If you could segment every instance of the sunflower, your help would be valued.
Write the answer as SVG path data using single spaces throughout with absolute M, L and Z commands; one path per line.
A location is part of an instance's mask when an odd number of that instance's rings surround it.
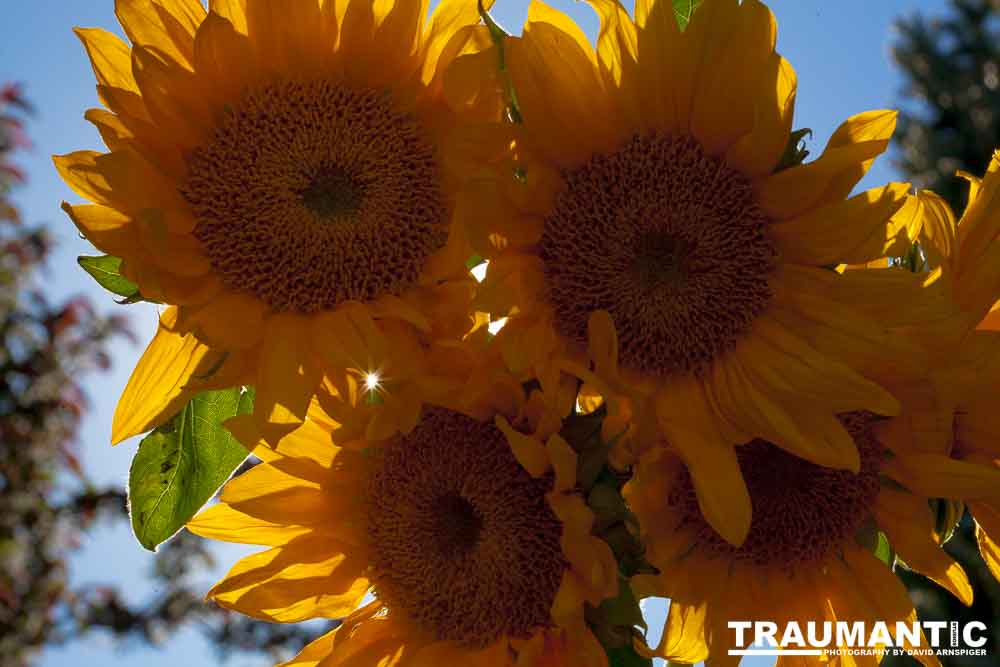
M 938 374 L 938 385 L 948 387 L 954 399 L 939 417 L 950 422 L 952 438 L 945 443 L 944 451 L 968 466 L 987 466 L 1000 472 L 1000 419 L 997 414 L 995 396 L 1000 383 L 1000 331 L 977 331 L 968 338 L 957 363 L 948 369 Z M 976 533 L 982 557 L 996 578 L 1000 579 L 1000 502 L 994 499 L 968 498 L 964 486 L 957 486 L 950 498 L 963 501 L 976 522 Z
M 710 658 L 714 664 L 737 664 L 740 659 L 727 653 L 736 646 L 736 634 L 726 624 L 735 619 L 767 619 L 782 628 L 788 622 L 860 622 L 911 623 L 917 620 L 913 605 L 890 565 L 873 553 L 882 533 L 905 566 L 932 578 L 968 606 L 974 593 L 964 572 L 940 547 L 941 537 L 931 499 L 962 497 L 994 506 L 1000 498 L 1000 469 L 956 459 L 946 453 L 922 450 L 913 443 L 946 440 L 950 424 L 929 428 L 925 416 L 933 410 L 924 391 L 904 396 L 904 417 L 886 419 L 867 412 L 842 413 L 838 418 L 856 443 L 862 460 L 859 472 L 829 469 L 802 459 L 764 440 L 755 440 L 738 449 L 739 463 L 749 486 L 754 518 L 747 540 L 737 548 L 720 537 L 701 515 L 690 475 L 666 449 L 646 453 L 625 493 L 643 528 L 648 559 L 664 574 L 640 576 L 632 583 L 637 593 L 672 598 L 660 644 L 651 653 L 687 664 Z M 780 657 L 779 664 L 820 665 L 820 658 Z M 939 665 L 936 656 L 915 655 L 924 665 Z M 879 664 L 876 657 L 856 657 L 860 664 Z
M 666 596 L 672 600 L 661 643 L 651 653 L 688 663 L 710 657 L 724 664 L 736 638 L 726 623 L 734 618 L 765 619 L 779 623 L 816 621 L 915 622 L 916 616 L 905 589 L 887 564 L 872 554 L 881 534 L 903 564 L 937 582 L 965 604 L 972 604 L 972 591 L 965 573 L 940 547 L 954 526 L 942 523 L 936 508 L 967 506 L 980 520 L 977 534 L 984 557 L 996 567 L 1000 553 L 992 537 L 1000 538 L 1000 452 L 994 443 L 1000 431 L 991 399 L 1000 380 L 1000 340 L 995 332 L 969 332 L 977 323 L 973 312 L 983 313 L 996 297 L 981 280 L 989 274 L 987 266 L 976 272 L 953 261 L 962 246 L 956 240 L 954 218 L 932 193 L 918 193 L 908 204 L 912 232 L 918 231 L 932 272 L 920 276 L 925 303 L 905 301 L 883 312 L 884 320 L 919 339 L 919 346 L 891 350 L 874 379 L 900 400 L 900 414 L 889 418 L 858 410 L 837 415 L 858 448 L 862 463 L 857 473 L 819 466 L 758 437 L 737 448 L 738 461 L 749 488 L 753 517 L 747 540 L 737 547 L 723 539 L 702 515 L 691 474 L 668 449 L 654 449 L 644 453 L 624 494 L 641 523 L 649 560 L 665 574 L 639 577 L 633 585 L 640 594 Z M 912 289 L 906 269 L 846 271 L 869 277 L 877 273 Z M 993 242 L 982 223 L 970 223 L 966 235 L 989 249 Z M 980 290 L 979 304 L 952 298 L 967 283 Z M 780 664 L 814 664 L 805 657 L 783 656 Z M 936 657 L 916 655 L 925 665 L 938 664 Z M 968 262 L 984 257 L 966 249 Z
M 908 185 L 894 183 L 850 197 L 849 193 L 887 144 L 897 119 L 893 111 L 873 111 L 852 117 L 836 130 L 821 157 L 806 165 L 788 157 L 797 78 L 789 63 L 775 52 L 776 26 L 771 12 L 757 0 L 705 0 L 681 33 L 669 1 L 637 1 L 633 20 L 617 0 L 591 0 L 602 21 L 596 52 L 569 17 L 533 1 L 522 37 L 505 42 L 506 59 L 522 125 L 494 127 L 493 146 L 515 146 L 512 157 L 496 157 L 491 173 L 476 173 L 469 191 L 496 203 L 465 218 L 471 242 L 490 263 L 478 297 L 481 308 L 510 319 L 497 338 L 512 366 L 538 369 L 552 363 L 586 378 L 588 390 L 616 400 L 615 414 L 628 417 L 645 440 L 668 441 L 691 470 L 700 505 L 712 525 L 733 544 L 742 542 L 750 525 L 750 503 L 733 445 L 760 437 L 817 464 L 858 471 L 860 454 L 836 414 L 863 409 L 886 416 L 898 412 L 897 400 L 856 370 L 879 361 L 897 341 L 875 315 L 860 311 L 855 302 L 870 304 L 872 313 L 895 304 L 896 289 L 871 289 L 883 272 L 834 272 L 837 264 L 860 264 L 880 256 L 910 232 L 903 219 Z
M 112 439 L 116 442 L 160 424 L 200 389 L 243 383 L 258 386 L 256 410 L 261 426 L 299 423 L 323 374 L 402 375 L 385 366 L 434 337 L 459 335 L 471 326 L 472 281 L 463 265 L 470 253 L 461 234 L 451 229 L 457 179 L 449 166 L 446 130 L 467 120 L 498 117 L 499 95 L 490 93 L 491 43 L 473 2 L 443 0 L 427 22 L 427 2 L 404 0 L 376 3 L 357 0 L 211 0 L 207 13 L 200 0 L 116 0 L 116 13 L 132 45 L 101 29 L 77 30 L 94 66 L 102 108 L 85 114 L 98 127 L 110 152 L 81 151 L 54 158 L 60 174 L 75 191 L 93 204 L 63 206 L 78 228 L 100 250 L 122 258 L 122 274 L 137 284 L 143 297 L 169 305 L 157 334 L 133 373 L 115 415 Z M 348 359 L 336 342 L 374 332 L 383 339 L 383 347 Z M 361 311 L 341 312 L 351 303 Z
M 945 322 L 929 330 L 931 338 L 959 340 L 973 329 L 1000 330 L 1000 267 L 1000 198 L 1000 152 L 996 152 L 982 178 L 962 171 L 957 174 L 969 183 L 969 198 L 961 218 L 957 219 L 947 202 L 932 192 L 922 191 L 918 195 L 923 211 L 918 239 L 930 276 L 928 282 L 938 289 L 952 305 Z
M 287 665 L 437 665 L 449 661 L 461 665 L 607 665 L 604 651 L 584 622 L 584 606 L 617 595 L 618 568 L 609 546 L 590 534 L 594 516 L 576 490 L 576 454 L 554 430 L 560 422 L 545 418 L 545 400 L 537 390 L 526 400 L 520 384 L 497 384 L 490 399 L 497 405 L 516 406 L 516 412 L 498 412 L 480 401 L 478 409 L 464 412 L 442 407 L 427 408 L 409 434 L 337 447 L 330 440 L 337 427 L 315 401 L 304 424 L 272 447 L 259 443 L 253 420 L 242 420 L 234 431 L 264 462 L 226 485 L 220 503 L 203 511 L 187 525 L 194 533 L 217 540 L 267 545 L 271 549 L 242 559 L 208 594 L 220 605 L 263 620 L 293 622 L 311 618 L 344 619 L 340 627 L 309 645 Z M 364 596 L 371 593 L 375 600 L 361 607 Z
M 1000 200 L 996 199 L 1000 181 L 1000 153 L 995 154 L 982 179 L 962 171 L 958 174 L 970 183 L 969 201 L 959 221 L 945 201 L 930 191 L 918 193 L 924 211 L 918 240 L 930 274 L 928 281 L 951 306 L 942 320 L 909 323 L 911 333 L 917 335 L 935 360 L 929 383 L 940 401 L 926 401 L 920 414 L 899 437 L 908 438 L 920 448 L 922 459 L 912 467 L 911 474 L 918 475 L 920 470 L 930 471 L 937 477 L 945 470 L 954 483 L 945 498 L 964 502 L 975 520 L 981 554 L 993 573 L 1000 577 L 1000 501 L 970 496 L 968 487 L 972 472 L 983 467 L 1000 471 L 1000 427 L 995 408 L 996 389 L 1000 386 L 1000 301 Z M 928 432 L 943 432 L 944 438 L 928 437 Z

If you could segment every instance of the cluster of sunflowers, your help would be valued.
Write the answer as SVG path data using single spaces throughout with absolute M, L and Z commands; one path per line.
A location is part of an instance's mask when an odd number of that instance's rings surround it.
M 588 0 L 602 20 L 596 50 L 573 20 L 535 0 L 520 37 L 509 37 L 474 0 L 441 0 L 433 13 L 419 0 L 209 0 L 116 0 L 117 14 L 132 46 L 103 30 L 80 30 L 106 110 L 87 111 L 110 152 L 83 151 L 55 158 L 65 182 L 92 204 L 63 206 L 81 232 L 107 256 L 129 299 L 164 303 L 158 331 L 135 369 L 113 419 L 114 442 L 161 428 L 204 392 L 253 387 L 253 406 L 224 425 L 261 463 L 226 484 L 220 500 L 189 520 L 188 529 L 208 538 L 270 547 L 241 560 L 208 594 L 217 604 L 269 621 L 343 620 L 286 665 L 323 667 L 440 665 L 600 666 L 668 660 L 733 665 L 731 619 L 913 621 L 916 613 L 892 566 L 920 571 L 969 605 L 973 593 L 966 575 L 940 546 L 966 507 L 975 517 L 982 555 L 1000 577 L 1000 339 L 1000 157 L 981 180 L 969 174 L 970 200 L 960 222 L 938 196 L 898 183 L 850 194 L 894 133 L 895 113 L 871 110 L 837 128 L 821 156 L 807 163 L 793 124 L 796 72 L 775 50 L 776 19 L 758 0 L 705 0 L 687 23 L 667 0 L 637 0 L 632 14 L 616 0 Z M 671 598 L 661 642 L 645 643 L 638 601 L 654 595 Z M 781 664 L 811 664 L 820 658 L 788 657 Z

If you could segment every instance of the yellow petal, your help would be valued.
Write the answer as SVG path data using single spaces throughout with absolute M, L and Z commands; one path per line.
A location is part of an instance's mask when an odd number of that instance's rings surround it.
M 64 181 L 79 195 L 91 201 L 101 204 L 111 204 L 112 191 L 107 179 L 97 168 L 97 160 L 105 156 L 95 151 L 79 151 L 61 156 L 53 156 L 53 162 Z
M 820 266 L 841 263 L 862 263 L 884 256 L 886 251 L 895 241 L 895 235 L 889 219 L 905 204 L 908 184 L 894 183 L 862 193 L 851 198 L 810 212 L 802 216 L 770 226 L 769 231 L 784 259 L 791 262 Z
M 570 490 L 576 486 L 577 463 L 577 454 L 564 439 L 557 434 L 550 437 L 546 444 L 547 450 L 555 472 L 555 481 L 554 490 L 559 491 Z
M 155 263 L 144 261 L 143 257 L 127 255 L 123 259 L 120 271 L 122 275 L 138 285 L 142 294 L 150 300 L 182 306 L 200 306 L 221 292 L 223 287 L 218 276 L 211 274 L 193 277 L 175 276 L 170 274 Z
M 569 665 L 584 667 L 609 667 L 609 660 L 605 649 L 596 638 L 591 630 L 582 619 L 577 619 L 575 622 L 564 628 L 564 641 L 560 644 L 561 651 L 555 651 L 556 655 L 563 654 L 552 662 L 542 664 Z
M 281 663 L 280 667 L 318 667 L 321 662 L 326 659 L 331 652 L 333 647 L 334 636 L 343 626 L 340 627 L 321 636 L 310 643 L 295 657 L 288 661 Z
M 149 47 L 137 46 L 133 48 L 133 71 L 147 109 L 153 122 L 164 131 L 170 132 L 175 143 L 187 149 L 194 149 L 210 142 L 215 128 L 215 111 L 211 92 L 195 74 L 164 57 L 161 52 Z M 194 47 L 192 38 L 192 58 Z
M 205 17 L 205 9 L 198 0 L 170 0 L 166 2 L 173 11 L 168 11 L 161 3 L 154 0 L 115 0 L 115 13 L 131 42 L 137 46 L 145 46 L 153 48 L 182 65 L 190 65 L 193 57 L 194 33 L 197 26 Z
M 794 392 L 791 386 L 781 386 L 784 369 L 772 368 L 766 357 L 759 362 L 763 368 L 754 368 L 753 353 L 741 350 L 716 366 L 711 381 L 711 393 L 718 398 L 720 413 L 743 429 L 750 437 L 743 441 L 758 437 L 767 440 L 799 457 L 824 466 L 857 471 L 861 462 L 854 442 L 825 405 L 822 411 L 815 409 Z
M 958 241 L 962 264 L 974 264 L 997 237 L 1000 224 L 1000 173 L 1000 153 L 995 153 L 982 180 L 976 184 L 974 198 L 971 192 L 969 203 L 958 226 Z
M 211 81 L 212 93 L 221 100 L 237 101 L 244 90 L 255 78 L 254 58 L 250 42 L 245 35 L 245 15 L 243 33 L 233 23 L 213 11 L 199 28 L 195 38 L 194 55 L 196 72 Z
M 979 514 L 977 511 L 976 515 L 977 521 L 976 530 L 977 542 L 983 559 L 996 579 L 1000 580 L 1000 547 L 979 522 Z
M 246 10 L 249 36 L 258 56 L 261 67 L 276 72 L 299 71 L 308 76 L 314 72 L 318 74 L 322 66 L 321 60 L 332 44 L 332 36 L 325 34 L 324 18 L 317 0 L 286 0 L 279 4 L 264 0 L 247 0 Z
M 690 472 L 701 511 L 707 522 L 725 539 L 736 546 L 743 543 L 749 531 L 751 520 L 750 497 L 732 444 L 721 437 L 714 425 L 719 419 L 710 405 L 699 380 L 685 377 L 664 388 L 656 400 L 656 416 L 660 429 L 669 445 L 676 450 Z
M 638 50 L 636 29 L 628 13 L 619 0 L 587 0 L 599 15 L 601 25 L 597 43 L 598 61 L 609 85 L 628 86 L 620 97 L 631 98 L 634 93 L 632 89 L 635 80 L 634 73 Z M 628 103 L 625 99 L 620 103 Z
M 329 480 L 331 466 L 341 450 L 332 443 L 331 433 L 336 424 L 317 421 L 318 403 L 314 403 L 310 408 L 307 421 L 301 426 L 275 444 L 269 444 L 262 441 L 257 425 L 252 415 L 239 415 L 226 421 L 225 426 L 240 442 L 257 456 L 279 470 L 299 478 L 320 483 Z M 315 465 L 306 467 L 304 461 Z
M 347 626 L 352 632 L 335 637 L 333 651 L 330 656 L 328 664 L 332 667 L 394 667 L 399 664 L 402 643 L 414 648 L 412 637 L 396 617 L 391 615 L 368 616 L 352 626 Z
M 567 569 L 564 573 L 560 586 L 553 601 L 551 612 L 553 620 L 556 624 L 565 625 L 579 616 L 582 612 L 584 603 L 587 596 L 584 585 L 577 574 L 571 569 Z
M 55 156 L 53 160 L 61 176 L 76 193 L 93 202 L 112 207 L 120 211 L 136 213 L 148 209 L 159 209 L 165 212 L 165 220 L 171 232 L 181 234 L 190 232 L 194 223 L 190 217 L 175 214 L 188 208 L 180 196 L 175 185 L 135 150 L 128 148 L 103 155 L 93 151 L 79 151 L 63 156 Z
M 165 422 L 181 409 L 196 392 L 186 388 L 187 383 L 203 366 L 209 358 L 210 349 L 190 334 L 184 334 L 174 330 L 178 310 L 172 306 L 163 313 L 157 333 L 138 362 L 117 405 L 112 424 L 112 443 L 116 444 L 127 438 L 143 433 Z
M 137 94 L 98 85 L 102 102 L 117 110 L 113 113 L 100 109 L 90 109 L 85 114 L 85 118 L 97 128 L 106 146 L 114 152 L 123 150 L 132 145 L 141 146 L 141 150 L 164 174 L 178 182 L 187 177 L 187 166 L 178 147 L 173 143 L 171 138 L 163 135 L 162 131 L 156 128 L 149 119 L 144 105 Z M 142 117 L 136 117 L 116 103 L 122 99 L 128 99 L 120 96 L 133 96 L 141 108 Z M 108 91 L 117 91 L 107 98 L 103 95 Z
M 123 148 L 129 139 L 134 139 L 134 133 L 117 115 L 102 109 L 91 109 L 84 113 L 85 118 L 97 128 L 105 144 L 109 149 L 114 150 Z
M 408 55 L 417 51 L 420 36 L 423 31 L 424 18 L 428 15 L 428 0 L 396 0 L 392 5 L 392 9 L 387 13 L 376 30 L 373 48 L 382 52 L 384 57 L 394 54 L 401 54 Z
M 768 64 L 774 52 L 777 30 L 775 19 L 768 8 L 756 0 L 746 0 L 739 7 L 736 24 L 731 33 L 721 42 L 719 50 L 710 55 L 706 52 L 693 101 L 691 123 L 691 131 L 710 155 L 718 155 L 754 129 L 759 81 L 768 75 Z M 699 21 L 698 14 L 707 8 L 702 4 L 691 23 Z
M 912 491 L 929 498 L 935 497 L 996 502 L 1000 499 L 1000 469 L 969 462 L 956 460 L 944 455 L 929 453 L 913 453 L 903 456 L 898 456 L 883 464 L 883 471 Z
M 917 201 L 920 207 L 920 235 L 921 247 L 927 256 L 928 262 L 931 268 L 945 267 L 949 270 L 957 252 L 956 221 L 953 213 L 947 202 L 937 194 L 929 191 L 920 191 L 917 197 Z
M 263 438 L 269 442 L 276 441 L 293 430 L 304 421 L 310 401 L 315 394 L 320 382 L 320 370 L 310 357 L 310 331 L 307 318 L 290 314 L 277 314 L 267 320 L 256 392 L 254 413 Z
M 193 316 L 192 323 L 198 330 L 202 339 L 214 346 L 226 349 L 245 349 L 255 345 L 261 340 L 264 330 L 265 317 L 270 309 L 259 299 L 246 293 L 225 292 L 211 301 Z
M 281 545 L 308 532 L 310 528 L 265 521 L 234 510 L 228 504 L 218 503 L 201 511 L 185 525 L 188 530 L 202 537 L 228 542 L 274 546 Z
M 705 0 L 698 7 L 680 38 L 681 47 L 672 54 L 677 61 L 674 82 L 676 89 L 674 97 L 675 109 L 680 131 L 685 134 L 694 129 L 695 105 L 701 85 L 706 77 L 714 77 L 721 57 L 739 24 L 740 8 L 738 0 Z
M 438 667 L 442 665 L 468 665 L 468 667 L 492 667 L 509 664 L 509 651 L 507 638 L 503 638 L 484 648 L 469 648 L 452 641 L 440 641 L 434 642 L 418 650 L 416 654 L 406 663 L 406 667 Z
M 898 622 L 912 623 L 917 620 L 916 612 L 905 588 L 900 581 L 885 564 L 869 552 L 856 548 L 845 549 L 844 557 L 849 569 L 842 581 L 842 585 L 853 590 L 867 605 L 873 614 L 873 620 L 885 621 L 891 629 Z M 923 636 L 919 642 L 922 647 L 928 646 Z M 902 648 L 912 648 L 911 644 Z M 922 656 L 915 656 L 922 661 Z
M 86 49 L 99 84 L 137 93 L 139 90 L 132 73 L 130 49 L 119 37 L 102 29 L 90 28 L 76 28 L 74 31 L 80 39 Z
M 369 310 L 364 306 L 348 305 L 341 307 L 334 311 L 321 314 L 311 322 L 312 336 L 312 343 L 320 356 L 330 369 L 354 369 L 367 372 L 380 368 L 385 360 L 387 342 L 381 330 L 375 323 Z
M 355 609 L 367 591 L 370 583 L 360 575 L 365 563 L 345 556 L 342 545 L 329 541 L 328 536 L 305 536 L 292 541 L 282 546 L 241 559 L 220 582 L 209 591 L 208 596 L 222 605 L 258 619 L 279 622 L 295 622 L 317 617 L 337 618 L 345 616 Z
M 663 1 L 645 2 L 641 1 L 636 3 L 637 38 L 636 91 L 639 108 L 638 121 L 646 131 L 678 132 L 681 128 L 677 118 L 676 97 L 687 99 L 691 89 L 680 90 L 677 84 L 681 65 L 680 56 L 684 50 L 672 3 Z
M 229 21 L 238 32 L 247 35 L 246 7 L 246 0 L 209 0 L 209 11 Z
M 427 82 L 433 79 L 438 68 L 438 61 L 447 44 L 460 29 L 478 24 L 480 19 L 476 3 L 466 2 L 462 0 L 440 0 L 431 15 L 428 27 L 423 36 L 423 57 L 424 67 L 422 75 L 423 80 Z
M 706 621 L 709 604 L 708 600 L 693 604 L 674 600 L 670 605 L 660 643 L 655 652 L 657 656 L 676 662 L 694 664 L 705 660 L 709 654 L 709 648 L 706 639 Z
M 102 252 L 119 257 L 144 255 L 137 238 L 128 225 L 131 219 L 111 208 L 99 205 L 81 205 L 73 206 L 64 202 L 61 207 L 70 217 L 82 235 Z
M 252 471 L 230 481 L 223 490 L 221 499 L 236 511 L 260 521 L 296 526 L 312 526 L 313 532 L 338 529 L 337 525 L 331 523 L 339 510 L 351 501 L 347 498 L 337 498 L 319 488 L 317 483 L 301 476 L 301 470 L 311 465 L 308 461 L 300 460 L 293 476 L 274 464 L 262 464 L 255 467 Z
M 505 85 L 496 66 L 498 55 L 488 29 L 485 25 L 469 25 L 461 28 L 446 44 L 436 61 L 426 60 L 423 65 L 424 79 L 428 84 L 428 91 L 440 91 L 444 100 L 451 109 L 466 116 L 470 121 L 474 118 L 487 119 L 492 122 L 499 120 L 504 105 L 503 92 Z M 437 120 L 428 119 L 429 126 L 436 130 L 444 130 L 447 116 L 439 116 Z
M 508 66 L 524 118 L 524 126 L 547 157 L 563 167 L 570 168 L 584 162 L 594 151 L 609 152 L 617 146 L 620 130 L 612 127 L 614 116 L 598 70 L 595 54 L 584 34 L 575 23 L 563 14 L 548 7 L 538 0 L 533 0 L 522 39 L 507 40 Z
M 551 463 L 544 445 L 537 438 L 523 434 L 513 428 L 503 415 L 496 415 L 495 424 L 505 435 L 518 462 L 534 477 L 539 477 L 551 468 Z
M 891 544 L 908 566 L 933 580 L 950 592 L 965 605 L 971 605 L 973 601 L 973 590 L 963 569 L 942 549 L 935 536 L 934 519 L 926 498 L 883 487 L 878 498 L 875 511 L 879 526 L 886 534 Z
M 839 126 L 828 142 L 827 148 L 835 148 L 870 141 L 877 141 L 888 140 L 895 130 L 898 114 L 896 110 L 873 110 L 853 116 Z
M 378 299 L 372 306 L 372 315 L 379 318 L 393 318 L 408 322 L 418 329 L 425 333 L 430 331 L 431 324 L 423 313 L 411 303 L 393 295 L 385 294 Z
M 758 318 L 754 325 L 753 334 L 747 337 L 746 346 L 755 350 L 752 354 L 740 355 L 745 366 L 752 367 L 756 377 L 776 388 L 784 387 L 803 398 L 833 408 L 836 413 L 857 410 L 869 410 L 881 415 L 895 415 L 900 413 L 900 403 L 886 390 L 834 358 L 827 358 L 796 333 L 794 327 L 782 325 L 773 318 L 765 316 Z
M 876 156 L 883 152 L 895 127 L 896 111 L 873 111 L 857 115 L 844 122 L 831 138 L 824 152 L 816 161 L 780 171 L 758 184 L 758 200 L 763 209 L 775 220 L 787 220 L 801 215 L 813 208 L 835 202 L 846 197 L 867 171 Z
M 904 377 L 917 378 L 925 364 L 926 351 L 914 340 L 875 317 L 811 291 L 811 284 L 790 300 L 793 305 L 772 307 L 769 316 L 808 341 L 824 357 L 836 359 L 850 368 L 863 369 L 870 378 L 881 381 Z M 892 349 L 899 354 L 885 355 L 886 349 Z M 903 298 L 893 303 L 907 303 Z
M 360 73 L 368 63 L 367 54 L 373 39 L 376 21 L 373 2 L 348 2 L 336 2 L 337 8 L 345 8 L 340 22 L 338 51 L 348 63 L 348 76 Z M 357 62 L 352 71 L 350 64 L 351 60 Z
M 760 178 L 772 173 L 787 146 L 792 126 L 797 88 L 797 78 L 792 66 L 781 56 L 776 53 L 770 55 L 764 67 L 765 71 L 758 82 L 759 90 L 751 94 L 757 103 L 754 109 L 754 122 L 752 131 L 738 140 L 725 155 L 727 163 L 753 179 Z
M 132 229 L 137 235 L 147 255 L 163 272 L 185 278 L 204 278 L 211 270 L 211 265 L 201 243 L 192 235 L 171 233 L 170 224 L 163 210 L 150 208 L 142 210 L 133 217 Z

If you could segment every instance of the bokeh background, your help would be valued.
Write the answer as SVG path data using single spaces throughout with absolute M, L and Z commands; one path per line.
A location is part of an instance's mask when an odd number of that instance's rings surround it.
M 78 381 L 87 396 L 82 420 L 56 440 L 74 439 L 80 474 L 64 463 L 46 469 L 45 497 L 56 507 L 71 501 L 88 503 L 60 528 L 57 554 L 68 554 L 65 576 L 51 593 L 54 606 L 42 614 L 37 651 L 22 643 L 16 655 L 0 641 L 0 667 L 99 667 L 136 662 L 147 667 L 227 665 L 261 667 L 270 663 L 267 648 L 295 644 L 324 626 L 287 629 L 243 622 L 201 605 L 199 597 L 247 548 L 205 544 L 184 535 L 156 555 L 144 551 L 133 539 L 119 506 L 136 442 L 108 445 L 113 408 L 132 368 L 156 328 L 157 312 L 150 304 L 119 306 L 76 266 L 77 255 L 96 254 L 58 208 L 62 200 L 77 201 L 57 176 L 49 156 L 74 150 L 102 148 L 97 131 L 83 120 L 84 109 L 99 106 L 87 57 L 71 30 L 75 26 L 96 26 L 121 34 L 114 17 L 113 0 L 3 0 L 0 4 L 0 84 L 17 81 L 36 113 L 22 117 L 31 145 L 5 157 L 27 177 L 8 194 L 27 226 L 44 225 L 52 245 L 45 264 L 35 270 L 32 287 L 47 298 L 56 314 L 70 300 L 85 296 L 93 305 L 97 324 L 109 326 L 101 317 L 124 316 L 138 343 L 107 328 L 110 371 L 87 372 L 94 364 L 71 368 L 66 381 Z M 796 128 L 812 128 L 806 145 L 816 156 L 839 123 L 854 113 L 876 108 L 902 108 L 910 113 L 888 155 L 877 161 L 859 190 L 894 180 L 914 179 L 943 193 L 961 211 L 966 192 L 952 175 L 957 167 L 980 172 L 1000 139 L 994 117 L 999 112 L 1000 2 L 987 0 L 774 0 L 769 3 L 779 22 L 778 48 L 799 73 Z M 0 635 L 18 614 L 10 583 L 31 574 L 31 564 L 4 559 L 16 529 L 0 521 Z M 927 618 L 957 618 L 954 602 L 918 575 L 902 574 Z M 518 33 L 527 13 L 528 0 L 497 0 L 494 15 L 510 32 Z M 565 0 L 550 2 L 575 18 L 594 39 L 598 21 L 586 4 Z M 971 616 L 993 622 L 999 593 L 987 584 Z M 653 638 L 658 635 L 667 603 L 653 600 L 645 607 Z M 982 569 L 961 531 L 949 547 L 974 569 Z M 12 507 L 12 481 L 0 463 L 0 513 Z M 10 231 L 4 228 L 5 255 L 10 252 Z M 772 663 L 758 658 L 743 663 L 758 667 Z

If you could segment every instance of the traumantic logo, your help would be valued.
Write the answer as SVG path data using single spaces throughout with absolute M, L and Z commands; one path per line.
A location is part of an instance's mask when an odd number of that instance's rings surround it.
M 882 621 L 870 625 L 863 622 L 807 622 L 803 624 L 793 621 L 786 624 L 780 633 L 778 623 L 767 621 L 731 621 L 727 626 L 735 632 L 735 648 L 728 651 L 730 655 L 780 655 L 793 656 L 850 655 L 881 655 L 907 653 L 914 655 L 964 656 L 986 656 L 987 625 L 977 621 L 964 624 L 954 621 L 895 622 L 894 627 Z

